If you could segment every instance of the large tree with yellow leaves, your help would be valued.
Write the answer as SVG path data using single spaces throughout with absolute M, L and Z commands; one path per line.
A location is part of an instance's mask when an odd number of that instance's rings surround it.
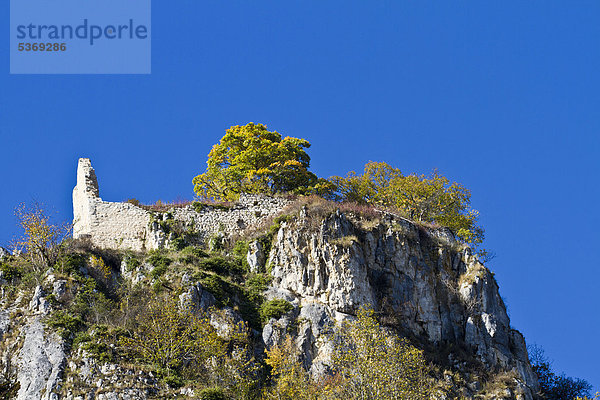
M 229 129 L 218 144 L 214 145 L 208 156 L 206 172 L 197 176 L 193 180 L 195 193 L 199 196 L 221 200 L 236 200 L 240 193 L 262 193 L 271 194 L 294 191 L 300 193 L 318 192 L 321 185 L 328 185 L 327 181 L 318 179 L 316 175 L 309 171 L 310 159 L 305 149 L 310 147 L 310 143 L 304 139 L 289 137 L 283 138 L 277 131 L 269 131 L 265 125 L 250 123 L 244 126 L 234 126 Z
M 352 171 L 345 177 L 335 176 L 329 179 L 336 185 L 337 197 L 342 200 L 374 205 L 392 207 L 401 212 L 411 220 L 438 224 L 449 228 L 460 238 L 466 242 L 476 245 L 481 244 L 484 238 L 484 229 L 476 223 L 480 213 L 470 207 L 470 191 L 462 185 L 456 182 L 452 182 L 446 177 L 435 171 L 429 176 L 412 174 L 404 175 L 400 169 L 391 166 L 384 162 L 370 162 L 365 165 L 364 172 L 361 176 Z

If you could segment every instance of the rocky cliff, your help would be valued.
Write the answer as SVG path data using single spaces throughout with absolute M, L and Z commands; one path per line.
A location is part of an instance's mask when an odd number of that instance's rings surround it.
M 467 246 L 459 244 L 448 230 L 426 228 L 390 214 L 382 214 L 381 218 L 366 219 L 338 212 L 325 217 L 316 225 L 310 210 L 303 209 L 298 218 L 281 225 L 269 257 L 268 266 L 274 279 L 268 295 L 273 298 L 284 298 L 296 305 L 300 322 L 296 342 L 304 351 L 307 363 L 316 371 L 326 370 L 329 349 L 320 335 L 329 322 L 352 318 L 360 306 L 372 306 L 391 327 L 421 344 L 433 354 L 444 354 L 446 365 L 467 371 L 476 364 L 485 371 L 512 372 L 515 377 L 512 393 L 517 398 L 531 399 L 538 390 L 537 379 L 531 369 L 523 336 L 512 328 L 493 274 L 480 263 Z M 293 321 L 289 316 L 277 321 L 271 320 L 262 333 L 267 345 L 277 340 Z
M 373 308 L 386 329 L 405 337 L 424 351 L 442 388 L 435 393 L 433 398 L 510 399 L 527 400 L 536 398 L 538 382 L 529 362 L 523 336 L 512 327 L 493 275 L 472 253 L 469 247 L 457 241 L 449 230 L 420 225 L 390 213 L 375 210 L 357 211 L 329 202 L 301 199 L 285 208 L 280 204 L 280 216 L 274 224 L 254 224 L 251 230 L 221 232 L 228 243 L 240 238 L 248 244 L 245 259 L 250 271 L 235 278 L 222 278 L 202 270 L 209 264 L 196 258 L 209 257 L 198 247 L 190 247 L 186 257 L 175 251 L 149 254 L 113 250 L 106 259 L 112 271 L 94 274 L 93 268 L 104 255 L 97 246 L 89 253 L 78 250 L 77 257 L 68 258 L 73 272 L 58 271 L 58 265 L 29 280 L 10 278 L 5 267 L 0 274 L 1 293 L 0 320 L 2 379 L 13 384 L 11 394 L 18 399 L 110 399 L 195 398 L 192 388 L 170 389 L 149 370 L 119 359 L 105 359 L 89 352 L 64 332 L 66 328 L 92 337 L 97 326 L 83 320 L 75 329 L 68 322 L 48 323 L 50 317 L 75 310 L 71 305 L 92 279 L 99 282 L 96 291 L 107 289 L 116 310 L 124 308 L 123 290 L 154 291 L 166 288 L 177 293 L 182 306 L 192 305 L 197 310 L 222 309 L 211 317 L 211 323 L 223 336 L 236 323 L 247 317 L 239 290 L 223 300 L 222 288 L 242 287 L 247 276 L 264 274 L 270 276 L 270 283 L 263 294 L 266 299 L 284 299 L 292 305 L 290 310 L 255 327 L 255 353 L 260 357 L 264 348 L 269 348 L 291 334 L 302 355 L 302 361 L 315 378 L 330 371 L 332 346 L 327 333 L 344 321 L 353 320 L 361 307 Z M 101 203 L 94 175 L 86 168 L 78 179 L 78 188 L 91 188 L 84 193 L 75 188 L 74 203 L 76 215 L 91 217 L 78 229 L 78 235 L 93 235 L 95 213 Z M 23 266 L 24 261 L 3 252 L 4 265 Z M 221 279 L 227 286 L 208 286 L 206 276 Z M 234 250 L 226 246 L 217 257 L 226 257 Z M 158 223 L 153 229 L 163 236 L 169 234 Z M 119 222 L 118 213 L 110 216 L 111 226 Z M 239 213 L 239 208 L 232 207 L 219 213 Z M 161 264 L 152 260 L 159 256 L 170 260 Z M 83 226 L 93 229 L 86 233 Z

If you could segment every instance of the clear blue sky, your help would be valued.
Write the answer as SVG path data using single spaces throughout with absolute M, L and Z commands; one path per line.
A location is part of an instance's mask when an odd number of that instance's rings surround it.
M 600 274 L 599 256 L 600 90 L 600 2 L 552 2 L 278 1 L 153 1 L 153 62 L 150 76 L 12 76 L 8 74 L 8 1 L 0 9 L 5 38 L 0 43 L 0 60 L 5 72 L 0 74 L 0 244 L 6 245 L 17 231 L 13 211 L 19 202 L 36 199 L 54 207 L 61 219 L 71 219 L 71 197 L 78 157 L 90 157 L 97 171 L 102 198 L 116 202 L 133 196 L 145 202 L 193 197 L 191 179 L 204 168 L 208 151 L 230 125 L 261 122 L 284 134 L 309 139 L 313 170 L 322 177 L 360 169 L 369 160 L 384 160 L 408 172 L 428 172 L 434 168 L 469 187 L 487 233 L 486 245 L 498 254 L 492 264 L 514 326 L 525 334 L 527 341 L 543 346 L 559 372 L 586 379 L 600 388 L 600 349 L 597 339 L 600 328 L 598 285 Z

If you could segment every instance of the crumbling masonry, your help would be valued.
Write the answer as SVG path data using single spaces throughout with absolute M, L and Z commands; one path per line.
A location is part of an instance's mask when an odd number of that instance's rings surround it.
M 214 235 L 228 236 L 262 224 L 269 218 L 281 212 L 290 201 L 283 198 L 275 198 L 252 195 L 241 195 L 239 202 L 230 208 L 224 209 L 208 206 L 198 211 L 191 205 L 175 208 L 166 213 L 155 213 L 129 203 L 103 201 L 100 197 L 98 182 L 89 158 L 81 158 L 78 163 L 77 176 L 77 184 L 73 192 L 73 207 L 74 215 L 73 238 L 89 238 L 93 244 L 101 248 L 124 249 L 139 251 L 156 249 L 166 246 L 170 235 L 161 228 L 160 220 L 171 218 L 194 230 L 199 240 L 205 240 Z

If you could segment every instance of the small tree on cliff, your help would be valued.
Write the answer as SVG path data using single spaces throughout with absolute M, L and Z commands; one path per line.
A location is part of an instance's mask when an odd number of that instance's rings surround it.
M 333 331 L 331 337 L 333 343 L 332 366 L 334 375 L 313 381 L 298 359 L 298 352 L 291 338 L 287 337 L 285 341 L 267 351 L 266 363 L 272 368 L 271 373 L 273 385 L 266 390 L 264 398 L 282 400 L 326 399 L 331 400 L 354 399 L 374 400 L 383 399 L 395 400 L 406 399 L 422 400 L 429 399 L 431 385 L 428 376 L 429 369 L 422 352 L 411 345 L 406 341 L 383 329 L 377 321 L 372 309 L 359 309 L 356 321 L 344 322 L 340 328 Z
M 244 126 L 234 126 L 229 129 L 218 144 L 214 145 L 208 156 L 206 172 L 193 178 L 194 190 L 198 196 L 223 200 L 234 200 L 242 193 L 266 193 L 271 194 L 292 191 L 303 193 L 319 192 L 331 186 L 326 180 L 318 179 L 316 175 L 309 171 L 310 159 L 305 149 L 310 147 L 310 143 L 304 139 L 289 137 L 283 138 L 277 131 L 268 131 L 266 125 L 250 123 Z
M 428 399 L 431 387 L 427 376 L 428 368 L 422 351 L 414 347 L 405 339 L 401 339 L 385 331 L 377 321 L 372 309 L 361 308 L 358 312 L 356 321 L 344 323 L 341 329 L 334 338 L 334 350 L 333 354 L 334 370 L 341 378 L 343 383 L 339 388 L 339 398 L 384 399 Z
M 25 251 L 35 269 L 39 270 L 54 265 L 58 258 L 60 253 L 60 245 L 62 241 L 70 232 L 70 226 L 66 224 L 61 226 L 50 223 L 50 218 L 45 211 L 42 205 L 36 203 L 29 207 L 22 203 L 15 211 L 18 221 L 24 232 L 23 237 L 16 240 L 14 244 L 15 248 L 20 251 Z
M 345 177 L 334 177 L 330 178 L 337 188 L 338 197 L 343 200 L 369 204 L 394 207 L 401 210 L 412 220 L 435 223 L 451 228 L 455 234 L 468 243 L 478 244 L 483 241 L 484 233 L 483 228 L 477 225 L 478 211 L 470 208 L 470 191 L 457 182 L 452 182 L 447 178 L 435 171 L 430 176 L 420 175 L 403 175 L 400 169 L 395 168 L 384 162 L 370 162 L 365 165 L 364 172 L 361 176 L 352 171 Z

